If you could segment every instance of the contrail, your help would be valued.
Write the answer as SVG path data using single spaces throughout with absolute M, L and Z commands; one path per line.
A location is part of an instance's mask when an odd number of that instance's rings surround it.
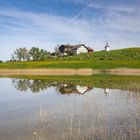
M 67 22 L 66 24 L 68 24 L 75 20 L 76 19 L 86 11 L 87 11 L 88 7 L 89 9 L 93 3 L 94 2 L 91 3 L 88 5 L 81 11 Z

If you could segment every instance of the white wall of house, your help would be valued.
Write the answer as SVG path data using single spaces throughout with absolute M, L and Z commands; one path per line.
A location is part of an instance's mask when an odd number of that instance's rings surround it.
M 105 49 L 105 51 L 110 51 L 110 47 L 108 46 L 106 46 Z
M 82 46 L 78 48 L 76 52 L 78 54 L 84 53 L 88 53 L 88 50 L 84 47 L 86 46 Z

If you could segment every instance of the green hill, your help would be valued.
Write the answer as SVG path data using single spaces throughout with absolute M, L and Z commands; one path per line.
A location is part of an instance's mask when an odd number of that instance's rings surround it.
M 104 69 L 123 68 L 140 68 L 140 48 L 125 48 L 127 49 L 113 50 L 108 52 L 102 51 L 96 52 L 89 54 L 84 54 L 72 56 L 59 57 L 54 59 L 50 59 L 46 61 L 40 61 L 34 62 L 36 61 L 20 62 L 14 62 L 4 63 L 0 63 L 0 68 L 21 69 L 26 68 L 77 68 L 75 69 L 84 68 L 100 69 Z

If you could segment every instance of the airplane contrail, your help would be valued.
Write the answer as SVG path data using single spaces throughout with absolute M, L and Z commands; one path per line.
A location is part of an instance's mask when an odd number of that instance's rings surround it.
M 68 21 L 66 24 L 68 24 L 75 20 L 76 19 L 86 11 L 87 11 L 88 7 L 89 9 L 93 3 L 94 2 L 91 3 L 88 5 L 81 11 Z

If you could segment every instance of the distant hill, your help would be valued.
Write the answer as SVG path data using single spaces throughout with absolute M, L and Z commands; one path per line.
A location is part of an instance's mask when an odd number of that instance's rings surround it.
M 29 68 L 76 68 L 76 69 L 81 68 L 104 69 L 123 68 L 140 68 L 140 48 L 128 48 L 124 49 L 114 50 L 108 52 L 102 51 L 95 52 L 93 53 L 83 54 L 71 56 L 58 57 L 58 58 L 47 60 L 49 61 L 40 61 L 34 62 L 36 61 L 22 62 L 16 62 L 2 63 L 0 64 L 0 68 L 20 69 Z

